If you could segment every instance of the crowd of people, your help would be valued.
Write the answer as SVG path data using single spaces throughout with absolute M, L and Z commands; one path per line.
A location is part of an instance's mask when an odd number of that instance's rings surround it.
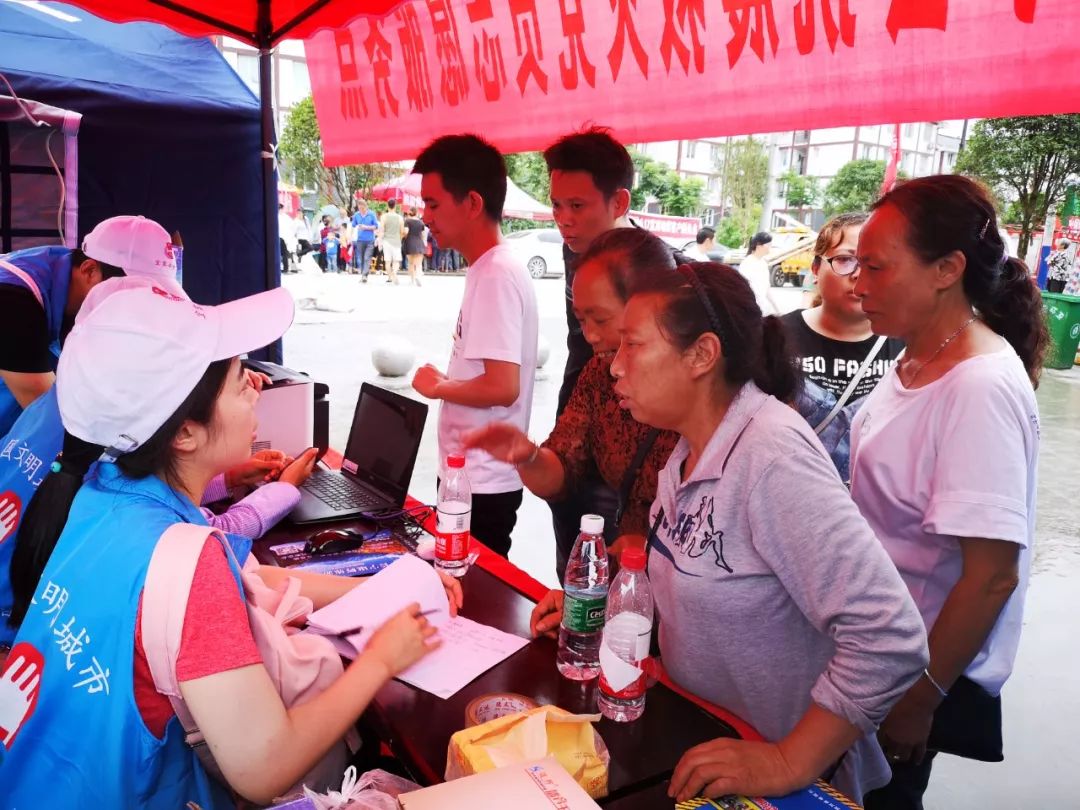
M 901 183 L 866 211 L 841 214 L 821 230 L 812 264 L 821 302 L 780 318 L 754 264 L 768 244 L 758 239 L 739 270 L 710 260 L 707 233 L 688 257 L 635 226 L 628 216 L 633 167 L 628 151 L 601 127 L 567 135 L 545 150 L 555 222 L 564 240 L 568 356 L 553 433 L 540 443 L 529 438 L 539 321 L 532 280 L 500 233 L 508 174 L 500 152 L 474 134 L 440 137 L 418 157 L 413 170 L 422 176 L 423 219 L 358 209 L 352 220 L 361 263 L 375 237 L 412 271 L 421 227 L 470 266 L 446 367 L 424 364 L 412 380 L 418 394 L 439 401 L 439 458 L 464 454 L 473 492 L 472 536 L 506 556 L 525 487 L 551 504 L 554 554 L 562 571 L 582 513 L 603 515 L 611 549 L 644 548 L 656 601 L 659 655 L 672 680 L 690 692 L 733 711 L 761 732 L 764 743 L 721 738 L 684 751 L 671 779 L 670 796 L 783 795 L 823 777 L 871 810 L 920 808 L 938 751 L 987 760 L 1002 758 L 1000 695 L 1016 657 L 1034 530 L 1039 424 L 1035 393 L 1047 338 L 1038 291 L 1023 263 L 1007 254 L 987 192 L 963 176 L 936 176 Z M 75 251 L 50 247 L 0 259 L 0 302 L 20 316 L 0 325 L 6 424 L 2 424 L 0 548 L 12 561 L 3 604 L 11 652 L 0 681 L 1 800 L 29 807 L 39 795 L 140 807 L 229 807 L 236 796 L 264 804 L 303 777 L 344 738 L 381 685 L 439 643 L 415 605 L 383 625 L 365 651 L 305 703 L 290 703 L 260 657 L 237 585 L 243 571 L 274 587 L 292 575 L 314 605 L 323 605 L 363 582 L 258 567 L 248 556 L 249 539 L 263 528 L 199 511 L 217 480 L 237 487 L 277 473 L 294 486 L 313 460 L 249 457 L 259 382 L 236 358 L 279 337 L 292 322 L 292 302 L 282 289 L 216 307 L 195 305 L 123 230 L 106 221 Z M 149 664 L 164 632 L 143 608 L 157 600 L 147 575 L 164 532 L 177 522 L 204 528 L 174 667 L 162 674 Z M 178 699 L 195 722 L 218 767 L 214 779 L 176 721 Z M 535 607 L 533 633 L 553 633 L 561 619 L 562 593 L 555 589 Z M 169 237 L 157 224 L 138 219 L 137 234 L 157 256 Z M 463 604 L 460 584 L 443 577 L 453 610 Z
M 398 284 L 398 272 L 405 269 L 413 286 L 421 286 L 424 272 L 457 272 L 463 265 L 459 252 L 441 248 L 422 219 L 418 208 L 401 209 L 395 199 L 388 200 L 381 216 L 371 209 L 366 199 L 357 199 L 355 210 L 344 215 L 328 213 L 317 216 L 310 227 L 302 212 L 290 214 L 279 204 L 279 245 L 283 273 L 297 272 L 302 258 L 310 252 L 322 272 L 359 274 L 364 284 L 372 273 L 385 273 L 387 283 Z

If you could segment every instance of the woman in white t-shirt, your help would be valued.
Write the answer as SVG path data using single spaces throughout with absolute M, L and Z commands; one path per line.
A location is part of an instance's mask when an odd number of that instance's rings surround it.
M 769 266 L 765 258 L 769 254 L 772 237 L 768 232 L 761 231 L 753 235 L 749 241 L 747 255 L 740 263 L 737 269 L 749 283 L 754 293 L 756 301 L 764 316 L 780 314 L 780 308 L 777 300 L 772 291 Z
M 997 229 L 994 206 L 981 186 L 966 178 L 952 175 L 922 178 L 902 184 L 878 201 L 859 238 L 856 290 L 875 333 L 904 339 L 907 350 L 867 399 L 853 424 L 851 446 L 852 496 L 886 548 L 913 595 L 929 632 L 930 665 L 882 724 L 879 737 L 894 770 L 891 784 L 865 797 L 866 810 L 921 808 L 935 751 L 987 760 L 1001 760 L 999 691 L 1011 672 L 1017 647 L 1033 537 L 1039 429 L 1034 393 L 1048 339 L 1039 294 L 1023 262 L 1009 257 Z

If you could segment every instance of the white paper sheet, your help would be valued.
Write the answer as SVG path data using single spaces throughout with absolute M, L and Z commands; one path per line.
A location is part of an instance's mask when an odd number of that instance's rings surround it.
M 308 619 L 308 626 L 316 632 L 333 635 L 363 624 L 363 631 L 346 638 L 358 650 L 363 650 L 371 636 L 382 624 L 414 602 L 419 603 L 421 611 L 435 611 L 426 617 L 430 623 L 438 627 L 450 619 L 448 600 L 440 579 L 431 566 L 411 554 L 403 557 L 329 605 L 311 614 Z
M 528 644 L 528 640 L 459 616 L 443 624 L 438 630 L 442 645 L 398 676 L 400 680 L 444 699 L 450 697 L 481 675 Z
M 448 601 L 440 579 L 431 567 L 416 557 L 406 555 L 335 602 L 311 614 L 308 626 L 314 631 L 329 635 L 340 653 L 350 658 L 362 652 L 374 631 L 388 619 L 411 603 L 418 602 L 423 610 L 435 610 L 428 618 L 438 629 L 442 645 L 397 677 L 404 682 L 445 699 L 450 697 L 476 678 L 526 645 L 528 640 L 462 617 L 450 618 Z M 365 628 L 359 633 L 342 638 L 332 635 L 363 623 Z

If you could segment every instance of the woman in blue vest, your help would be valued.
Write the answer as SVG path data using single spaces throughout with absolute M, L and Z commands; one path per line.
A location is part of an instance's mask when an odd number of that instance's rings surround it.
M 0 737 L 7 750 L 0 787 L 0 806 L 37 806 L 46 795 L 51 805 L 178 808 L 193 802 L 205 810 L 235 806 L 227 790 L 208 778 L 174 716 L 155 735 L 138 703 L 139 623 L 143 585 L 156 542 L 170 525 L 181 522 L 206 525 L 196 505 L 209 480 L 246 459 L 255 425 L 255 391 L 235 356 L 275 341 L 291 323 L 294 307 L 287 291 L 279 289 L 216 307 L 202 307 L 158 289 L 138 289 L 112 294 L 72 330 L 59 363 L 57 397 L 65 429 L 63 451 L 31 502 L 20 531 L 20 542 L 31 542 L 47 561 L 31 595 L 16 578 L 14 617 L 23 622 L 0 682 Z M 185 680 L 177 669 L 181 693 L 232 790 L 249 800 L 266 804 L 299 779 L 348 729 L 386 681 L 433 648 L 430 628 L 414 606 L 391 619 L 331 688 L 301 706 L 286 709 L 261 661 Z M 231 626 L 185 622 L 183 645 L 212 646 L 217 636 L 250 630 L 245 613 Z M 211 593 L 191 591 L 188 602 L 215 599 L 226 607 L 239 572 L 211 539 L 202 553 L 229 567 L 228 586 Z M 323 577 L 303 580 L 303 590 L 318 606 L 338 597 L 356 582 Z M 100 459 L 94 478 L 83 483 L 88 468 Z
M 3 664 L 17 629 L 10 622 L 13 600 L 9 569 L 27 564 L 39 572 L 42 563 L 35 554 L 16 552 L 19 524 L 36 489 L 49 471 L 50 462 L 62 449 L 64 431 L 54 386 L 28 406 L 0 442 L 0 668 Z M 244 514 L 254 514 L 259 520 L 239 521 L 253 527 L 238 533 L 228 533 L 237 520 L 231 509 L 222 516 L 208 517 L 211 524 L 225 532 L 237 560 L 243 563 L 249 553 L 252 540 L 262 535 L 254 525 L 271 526 L 283 517 L 299 499 L 299 491 L 292 484 L 280 480 L 264 486 L 282 491 L 269 492 L 266 488 L 242 501 Z M 169 285 L 158 279 L 137 275 L 107 279 L 90 292 L 80 309 L 76 324 L 111 294 L 124 290 L 157 285 L 176 295 L 187 298 L 179 284 Z M 271 467 L 287 478 L 295 477 L 303 472 L 285 473 L 281 463 L 254 458 L 232 472 L 234 479 L 259 478 Z M 208 501 L 212 501 L 226 484 L 220 483 L 208 489 Z M 253 376 L 256 387 L 261 387 L 261 380 Z
M 21 411 L 52 386 L 61 341 L 89 291 L 103 280 L 128 273 L 172 280 L 177 276 L 179 249 L 162 226 L 143 217 L 117 216 L 100 222 L 84 239 L 81 251 L 59 246 L 31 248 L 0 256 L 0 436 L 8 432 Z

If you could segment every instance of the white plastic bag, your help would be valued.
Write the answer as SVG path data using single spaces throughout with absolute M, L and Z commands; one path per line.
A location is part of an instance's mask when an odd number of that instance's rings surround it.
M 420 789 L 419 785 L 380 769 L 368 771 L 358 778 L 355 766 L 346 769 L 340 791 L 329 791 L 325 794 L 318 794 L 305 787 L 304 793 L 317 810 L 341 810 L 345 808 L 352 810 L 401 810 L 397 799 L 398 795 Z

